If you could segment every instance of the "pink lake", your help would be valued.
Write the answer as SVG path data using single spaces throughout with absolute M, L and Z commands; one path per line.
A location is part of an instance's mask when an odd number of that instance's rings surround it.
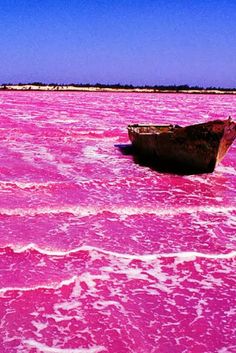
M 236 276 L 235 272 L 236 246 L 236 178 L 235 143 L 213 174 L 186 176 L 163 174 L 135 163 L 132 156 L 122 154 L 117 145 L 129 143 L 126 128 L 127 124 L 141 122 L 191 124 L 231 116 L 236 117 L 236 95 L 220 95 L 38 92 L 0 92 L 0 274 L 0 353 L 232 353 L 236 352 Z

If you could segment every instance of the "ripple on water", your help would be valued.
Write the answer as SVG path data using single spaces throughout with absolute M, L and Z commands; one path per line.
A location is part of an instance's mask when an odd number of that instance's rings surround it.
M 236 97 L 230 95 L 142 94 L 39 92 L 0 92 L 1 141 L 0 152 L 0 279 L 1 314 L 0 345 L 2 353 L 96 353 L 100 352 L 139 353 L 149 352 L 154 353 L 231 353 L 236 352 L 235 329 L 235 249 L 236 234 L 235 209 L 235 144 L 213 174 L 187 176 L 162 174 L 134 163 L 131 155 L 123 155 L 116 146 L 129 143 L 126 128 L 128 124 L 141 122 L 190 124 L 235 115 Z

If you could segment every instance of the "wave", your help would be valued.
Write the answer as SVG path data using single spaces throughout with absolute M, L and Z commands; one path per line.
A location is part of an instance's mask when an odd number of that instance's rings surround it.
M 30 287 L 6 287 L 0 288 L 0 295 L 10 291 L 17 291 L 26 292 L 41 289 L 52 289 L 56 290 L 62 288 L 60 287 L 71 285 L 69 284 L 75 283 L 78 276 L 76 275 L 74 275 L 74 276 L 68 279 L 62 280 L 59 284 L 57 283 L 52 283 L 49 285 L 43 284 Z
M 52 181 L 38 182 L 34 181 L 30 182 L 26 181 L 18 181 L 0 180 L 0 189 L 12 188 L 16 188 L 24 190 L 31 189 L 49 188 L 53 186 L 58 186 L 60 187 L 61 185 L 66 186 L 68 185 L 76 188 L 81 186 L 83 187 L 87 185 L 96 184 L 96 185 L 100 184 L 104 185 L 105 180 L 98 179 L 94 178 L 92 180 L 88 180 L 88 178 L 81 178 L 81 180 L 75 180 L 73 185 L 71 182 L 67 180 L 59 181 Z M 137 178 L 134 177 L 130 178 L 126 176 L 127 177 L 121 177 L 113 179 L 109 178 L 110 179 L 106 182 L 110 185 L 115 186 L 119 184 L 121 180 L 127 184 L 129 185 L 131 183 L 135 184 Z
M 218 174 L 222 173 L 220 174 L 224 173 L 225 174 L 236 175 L 236 170 L 233 166 L 219 165 L 216 170 L 217 175 Z
M 30 339 L 23 341 L 23 343 L 30 347 L 35 348 L 39 351 L 46 353 L 98 353 L 103 351 L 104 352 L 108 350 L 103 346 L 95 346 L 88 348 L 74 348 L 76 349 L 70 348 L 64 348 L 50 347 L 46 345 L 36 341 L 32 339 Z
M 94 247 L 88 246 L 83 246 L 79 248 L 68 251 L 63 251 L 47 250 L 36 247 L 33 243 L 23 247 L 15 248 L 9 246 L 0 249 L 0 255 L 4 256 L 3 251 L 13 251 L 16 253 L 24 253 L 28 257 L 28 251 L 35 252 L 36 258 L 39 254 L 56 257 L 61 257 L 75 254 L 79 254 L 83 251 L 87 251 L 91 257 L 92 261 L 97 258 L 101 259 L 101 255 L 109 257 L 108 260 L 112 260 L 115 258 L 121 262 L 121 269 L 123 265 L 132 272 L 133 268 L 130 264 L 132 260 L 135 260 L 144 263 L 139 265 L 142 273 L 143 264 L 145 269 L 146 264 L 156 267 L 156 262 L 152 262 L 158 259 L 161 260 L 169 258 L 173 258 L 175 265 L 186 262 L 194 262 L 198 259 L 209 260 L 215 267 L 215 260 L 233 260 L 236 256 L 236 251 L 233 251 L 226 254 L 206 254 L 194 251 L 171 253 L 165 253 L 142 255 L 136 255 L 119 253 L 111 251 L 108 251 Z M 5 294 L 9 292 L 29 292 L 37 290 L 53 290 L 53 292 L 60 289 L 65 286 L 76 285 L 77 281 L 83 278 L 83 281 L 91 282 L 91 278 L 99 278 L 103 280 L 108 278 L 106 274 L 93 275 L 85 271 L 85 272 L 73 274 L 66 274 L 67 278 L 50 281 L 50 283 L 34 284 L 24 286 L 7 286 L 0 288 L 0 297 L 5 297 Z M 33 258 L 29 255 L 29 261 Z M 53 259 L 54 262 L 57 259 Z M 115 261 L 116 265 L 117 261 Z
M 65 184 L 65 182 L 56 181 L 42 182 L 25 182 L 13 181 L 4 181 L 0 180 L 0 188 L 9 188 L 16 187 L 20 189 L 32 189 L 47 188 L 51 186 Z
M 0 248 L 0 254 L 10 250 L 15 253 L 22 253 L 31 251 L 42 255 L 58 257 L 68 256 L 74 254 L 86 251 L 87 252 L 96 252 L 107 256 L 114 257 L 122 259 L 131 260 L 140 260 L 144 262 L 148 262 L 160 258 L 181 258 L 187 261 L 193 260 L 197 258 L 214 259 L 230 259 L 236 257 L 236 251 L 230 251 L 232 252 L 221 254 L 223 253 L 215 254 L 217 253 L 209 254 L 203 253 L 195 251 L 186 251 L 169 253 L 165 253 L 145 254 L 144 255 L 123 253 L 116 252 L 102 249 L 97 247 L 89 246 L 85 245 L 77 248 L 66 251 L 55 250 L 43 249 L 39 247 L 32 243 L 25 246 L 18 247 L 10 245 Z
M 117 214 L 121 216 L 128 216 L 148 214 L 152 214 L 158 216 L 173 216 L 185 213 L 196 213 L 200 212 L 209 213 L 223 213 L 225 214 L 230 212 L 235 211 L 235 207 L 231 206 L 198 206 L 192 207 L 170 208 L 156 209 L 152 207 L 122 207 L 124 206 L 116 207 L 98 207 L 66 206 L 64 207 L 57 207 L 53 208 L 51 207 L 29 208 L 17 208 L 13 209 L 5 208 L 0 208 L 0 215 L 13 216 L 33 216 L 47 214 L 58 214 L 69 213 L 75 216 L 85 217 L 88 216 L 102 214 L 106 212 L 111 213 Z
M 80 179 L 73 180 L 73 184 L 67 179 L 63 180 L 47 181 L 42 182 L 32 181 L 26 181 L 0 180 L 0 188 L 10 188 L 15 187 L 21 189 L 29 189 L 34 188 L 32 189 L 46 188 L 54 186 L 68 185 L 72 187 L 77 187 L 89 185 L 99 185 L 104 186 L 104 184 L 111 186 L 115 186 L 119 185 L 121 181 L 129 186 L 131 184 L 136 185 L 139 180 L 139 177 L 131 176 L 133 177 L 123 176 L 118 176 L 115 178 L 111 178 L 109 177 L 106 181 L 105 179 L 93 178 L 91 181 L 87 178 L 80 177 Z M 142 177 L 145 178 L 145 176 Z

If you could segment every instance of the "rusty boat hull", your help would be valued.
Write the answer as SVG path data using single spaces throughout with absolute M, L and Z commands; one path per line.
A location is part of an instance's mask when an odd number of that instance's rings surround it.
M 216 165 L 222 160 L 236 137 L 236 123 L 229 118 L 228 120 L 215 120 L 204 123 L 182 127 L 175 125 L 141 125 L 143 124 L 128 125 L 128 134 L 136 153 L 143 158 L 146 158 L 160 165 L 164 165 L 170 168 L 177 169 L 187 174 L 198 173 L 210 173 L 214 171 Z

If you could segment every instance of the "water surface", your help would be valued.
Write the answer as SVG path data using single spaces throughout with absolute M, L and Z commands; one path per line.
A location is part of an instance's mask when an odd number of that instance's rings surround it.
M 0 99 L 0 269 L 0 315 L 1 319 L 0 351 L 4 353 L 95 353 L 99 352 L 122 353 L 236 353 L 235 268 L 236 231 L 235 189 L 236 183 L 235 144 L 213 174 L 183 176 L 159 173 L 135 163 L 131 155 L 124 155 L 115 145 L 128 143 L 126 125 L 141 122 L 189 124 L 236 115 L 236 97 L 231 95 L 140 94 L 128 93 L 11 92 L 0 92 Z

